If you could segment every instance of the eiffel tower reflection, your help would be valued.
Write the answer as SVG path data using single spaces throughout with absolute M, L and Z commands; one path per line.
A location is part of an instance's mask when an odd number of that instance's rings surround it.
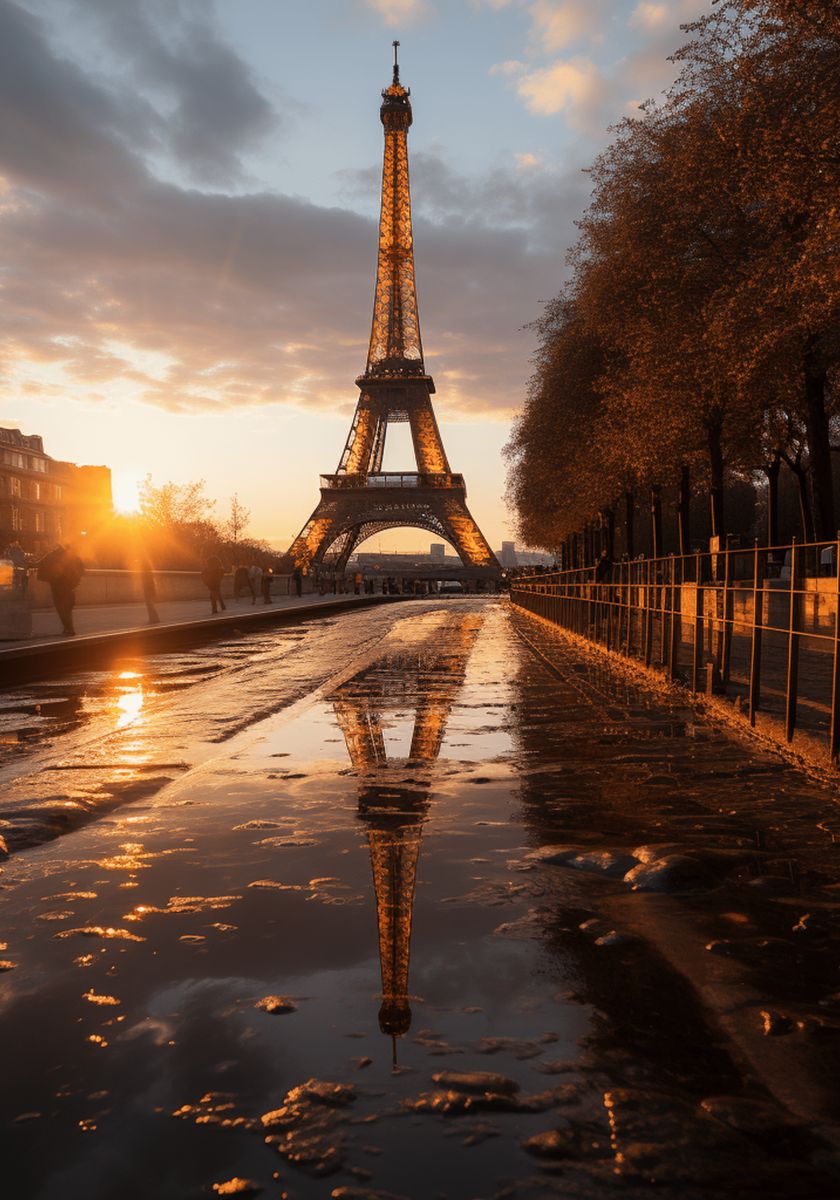
M 466 665 L 483 617 L 477 613 L 459 616 L 422 645 L 385 655 L 372 666 L 338 688 L 333 696 L 334 709 L 358 780 L 359 815 L 366 825 L 376 899 L 382 991 L 379 1021 L 381 1031 L 394 1039 L 394 1057 L 396 1062 L 396 1039 L 407 1033 L 412 1023 L 408 989 L 413 908 L 423 824 L 428 811 L 435 770 L 451 708 L 464 680 Z M 415 712 L 408 757 L 387 757 L 386 732 L 390 721 L 407 710 Z

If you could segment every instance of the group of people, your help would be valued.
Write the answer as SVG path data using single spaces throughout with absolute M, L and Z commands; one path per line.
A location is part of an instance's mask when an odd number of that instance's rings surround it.
M 13 564 L 16 591 L 22 596 L 27 594 L 29 573 L 34 572 L 37 579 L 49 585 L 53 605 L 61 621 L 63 636 L 75 636 L 73 614 L 76 590 L 85 572 L 85 567 L 74 544 L 70 542 L 60 544 L 40 559 L 28 555 L 16 540 L 5 547 L 0 557 Z M 239 566 L 234 570 L 234 598 L 238 600 L 243 595 L 250 595 L 253 604 L 260 593 L 265 604 L 271 603 L 272 569 L 255 565 Z M 208 590 L 212 615 L 227 609 L 222 593 L 222 582 L 227 572 L 219 557 L 213 554 L 205 560 L 200 576 Z M 151 562 L 142 558 L 135 564 L 150 624 L 160 623 L 157 607 L 157 590 Z M 297 595 L 301 596 L 303 579 L 300 569 L 296 568 L 292 576 Z
M 244 595 L 251 595 L 252 604 L 255 604 L 258 593 L 262 594 L 264 602 L 268 603 L 270 599 L 270 588 L 272 573 L 270 568 L 265 570 L 255 563 L 249 566 L 240 565 L 235 568 L 233 579 L 234 599 L 238 600 Z
M 35 571 L 37 579 L 49 584 L 54 607 L 62 623 L 62 633 L 66 636 L 75 636 L 73 617 L 76 590 L 86 568 L 71 542 L 58 545 L 37 562 L 26 554 L 18 542 L 11 542 L 1 555 L 14 565 L 17 584 L 21 593 L 25 595 L 29 571 Z M 321 574 L 319 581 L 321 594 L 327 591 L 330 583 L 336 594 L 352 589 L 355 594 L 372 594 L 380 588 L 383 594 L 406 594 L 423 595 L 434 589 L 434 585 L 421 580 L 405 580 L 388 577 L 376 579 L 365 576 L 357 569 L 352 576 L 327 578 Z M 250 596 L 252 604 L 256 604 L 258 594 L 266 605 L 272 602 L 271 588 L 274 577 L 273 568 L 239 564 L 233 571 L 233 595 L 235 600 Z M 200 574 L 209 594 L 212 615 L 228 610 L 221 591 L 227 569 L 216 554 L 206 558 Z M 158 623 L 160 619 L 157 609 L 157 592 L 153 570 L 149 560 L 140 559 L 136 567 L 150 624 Z M 297 565 L 292 572 L 290 582 L 297 597 L 302 597 L 304 573 Z
M 251 596 L 252 605 L 256 604 L 257 596 L 261 595 L 264 604 L 272 603 L 271 587 L 275 576 L 271 567 L 261 567 L 256 564 L 247 565 L 241 564 L 234 569 L 233 578 L 233 598 L 237 601 L 244 597 Z M 225 568 L 218 556 L 212 555 L 206 559 L 201 574 L 202 579 L 208 589 L 211 603 L 211 612 L 226 611 L 226 606 L 221 593 L 222 581 L 226 573 Z M 292 572 L 292 580 L 297 597 L 302 596 L 303 584 L 303 574 L 298 566 Z
M 434 594 L 439 590 L 439 581 L 387 576 L 366 576 L 357 569 L 353 574 L 344 575 L 321 573 L 318 578 L 318 586 L 321 596 L 330 591 L 335 595 L 348 594 L 351 590 L 356 595 L 370 595 L 379 594 L 424 596 Z M 299 576 L 299 569 L 294 573 Z

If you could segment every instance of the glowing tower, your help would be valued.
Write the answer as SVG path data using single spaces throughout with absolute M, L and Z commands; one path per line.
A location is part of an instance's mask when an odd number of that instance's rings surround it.
M 372 325 L 366 370 L 356 381 L 361 391 L 347 441 L 335 474 L 321 476 L 321 498 L 314 512 L 290 548 L 289 554 L 299 568 L 315 570 L 326 564 L 342 572 L 355 546 L 377 532 L 399 526 L 421 527 L 451 543 L 472 575 L 498 577 L 501 568 L 467 507 L 463 476 L 451 473 L 431 402 L 435 384 L 425 370 L 417 306 L 406 134 L 412 122 L 410 91 L 400 84 L 396 41 L 392 83 L 382 94 L 380 114 L 384 129 L 384 154 L 377 272 Z M 415 463 L 411 472 L 382 474 L 387 427 L 396 421 L 410 424 Z

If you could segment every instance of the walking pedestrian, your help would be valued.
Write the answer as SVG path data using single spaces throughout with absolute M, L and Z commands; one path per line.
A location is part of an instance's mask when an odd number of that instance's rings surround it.
M 354 574 L 353 578 L 354 594 L 359 595 L 361 594 L 362 572 L 357 570 Z
M 62 631 L 65 636 L 76 636 L 73 621 L 73 610 L 75 603 L 75 590 L 84 573 L 85 568 L 72 543 L 59 545 L 45 556 L 37 565 L 37 579 L 49 582 L 53 604 L 62 623 Z
M 263 601 L 266 605 L 271 603 L 271 585 L 273 576 L 273 572 L 271 568 L 267 568 L 261 572 L 261 581 Z
M 234 600 L 238 601 L 243 594 L 251 594 L 252 598 L 252 603 L 255 598 L 254 590 L 249 577 L 249 568 L 242 563 L 234 570 L 233 585 Z
M 252 604 L 256 604 L 256 598 L 258 593 L 263 590 L 264 570 L 257 564 L 253 563 L 248 568 L 249 585 L 251 590 L 252 598 Z
M 161 622 L 156 605 L 157 596 L 156 585 L 151 562 L 147 559 L 142 559 L 140 567 L 140 578 L 142 594 L 147 610 L 149 624 L 155 624 Z
M 201 573 L 202 580 L 208 589 L 211 606 L 211 612 L 215 615 L 219 609 L 226 612 L 226 606 L 221 595 L 221 585 L 225 572 L 224 568 L 218 556 L 210 555 L 206 560 Z
M 302 571 L 299 565 L 295 565 L 292 575 L 295 588 L 295 594 L 299 599 L 302 595 L 302 586 L 303 578 Z

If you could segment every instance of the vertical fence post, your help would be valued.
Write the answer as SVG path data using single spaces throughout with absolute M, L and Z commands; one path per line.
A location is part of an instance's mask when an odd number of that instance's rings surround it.
M 679 673 L 679 649 L 681 638 L 681 625 L 682 569 L 683 559 L 678 559 L 672 556 L 671 561 L 671 610 L 669 632 L 668 672 L 670 680 L 675 680 Z
M 693 626 L 692 683 L 692 691 L 700 692 L 700 679 L 702 671 L 705 634 L 704 629 L 705 592 L 703 585 L 700 554 L 696 555 L 695 581 L 695 610 Z
M 614 617 L 612 605 L 612 582 L 606 582 L 601 585 L 603 599 L 602 603 L 605 620 L 606 636 L 606 645 L 608 649 L 612 649 L 614 642 Z
M 660 633 L 660 661 L 663 665 L 667 663 L 668 642 L 667 637 L 667 591 L 666 572 L 664 562 L 662 568 L 657 570 L 657 585 L 659 593 L 658 598 L 661 618 Z M 663 560 L 654 560 L 658 563 Z
M 592 629 L 594 616 L 592 603 L 593 597 L 593 586 L 590 581 L 591 577 L 591 573 L 588 568 L 584 574 L 584 596 L 585 600 L 584 609 L 585 622 L 583 631 L 584 635 L 587 639 L 591 639 L 592 635 Z
M 753 615 L 751 641 L 749 683 L 748 713 L 751 726 L 755 726 L 755 716 L 760 704 L 763 612 L 764 584 L 763 569 L 766 564 L 762 561 L 757 539 L 754 548 L 753 591 Z
M 727 544 L 725 555 L 723 606 L 722 652 L 721 657 L 721 675 L 723 690 L 727 690 L 730 678 L 731 664 L 731 654 L 734 618 L 734 606 L 732 562 L 734 553 Z
M 789 603 L 789 619 L 785 711 L 785 734 L 788 742 L 792 741 L 796 723 L 799 653 L 798 613 L 799 609 L 799 591 L 797 587 L 800 557 L 795 539 L 793 539 L 791 549 Z
M 648 558 L 646 565 L 645 603 L 644 626 L 644 651 L 645 665 L 649 667 L 652 659 L 653 623 L 652 567 L 652 561 Z
M 596 580 L 593 574 L 593 581 L 590 586 L 589 591 L 591 599 L 590 606 L 591 616 L 589 629 L 589 633 L 593 641 L 597 642 L 601 640 L 603 624 L 603 612 L 601 602 L 600 584 Z
M 633 578 L 633 568 L 632 563 L 628 560 L 625 567 L 626 590 L 625 594 L 622 598 L 625 602 L 626 612 L 625 655 L 630 658 L 632 646 L 632 601 L 634 593 Z
M 835 763 L 840 753 L 840 531 L 838 531 L 833 551 L 834 559 L 833 567 L 835 576 L 835 617 L 832 683 L 832 705 L 830 735 L 830 760 Z

